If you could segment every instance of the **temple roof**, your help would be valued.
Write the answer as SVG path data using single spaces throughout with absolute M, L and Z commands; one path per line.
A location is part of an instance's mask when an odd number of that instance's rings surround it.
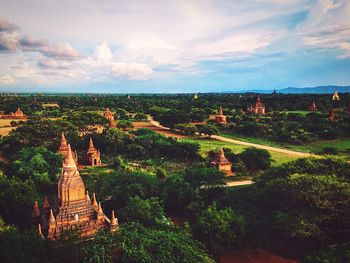
M 89 147 L 87 151 L 88 155 L 89 154 L 97 152 L 97 150 L 94 145 L 93 142 L 92 137 L 90 137 L 89 143 Z
M 68 144 L 68 152 L 66 157 L 63 163 L 63 167 L 64 169 L 67 168 L 71 169 L 74 168 L 76 169 L 77 168 L 73 156 L 70 144 Z

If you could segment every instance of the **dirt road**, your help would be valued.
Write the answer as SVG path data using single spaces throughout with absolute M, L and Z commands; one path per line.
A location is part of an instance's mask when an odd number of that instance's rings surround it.
M 275 152 L 288 154 L 300 157 L 321 157 L 319 156 L 314 154 L 296 151 L 275 147 L 264 145 L 247 142 L 234 139 L 232 139 L 217 135 L 212 135 L 211 138 L 220 141 L 235 144 L 253 147 L 266 150 Z M 185 137 L 182 135 L 180 136 L 173 132 L 169 132 L 170 129 L 161 125 L 156 121 L 155 121 L 150 117 L 149 116 L 149 121 L 152 125 L 157 127 L 158 129 L 162 129 L 168 133 L 172 133 L 174 137 Z

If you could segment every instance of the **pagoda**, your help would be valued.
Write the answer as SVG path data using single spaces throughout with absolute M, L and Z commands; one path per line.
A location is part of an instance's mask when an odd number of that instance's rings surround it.
M 309 107 L 309 110 L 312 111 L 317 111 L 317 107 L 314 101 L 313 101 Z
M 337 91 L 336 90 L 332 97 L 332 100 L 335 101 L 339 101 L 340 99 L 340 98 Z
M 232 164 L 225 156 L 223 149 L 221 148 L 219 152 L 220 153 L 216 153 L 212 161 L 211 160 L 211 164 L 215 167 L 220 171 L 222 171 L 225 175 L 226 176 L 232 176 L 236 175 L 236 173 L 232 171 Z
M 218 114 L 215 117 L 215 123 L 218 124 L 222 124 L 226 125 L 227 123 L 226 117 L 227 116 L 223 115 L 223 111 L 221 106 L 220 106 Z
M 107 119 L 109 120 L 114 119 L 114 115 L 110 110 L 109 108 L 106 108 L 106 110 L 103 116 Z
M 91 137 L 90 138 L 89 143 L 89 147 L 86 153 L 86 159 L 89 165 L 92 166 L 97 166 L 101 165 L 100 151 L 96 149 L 93 143 L 93 141 Z
M 62 158 L 66 158 L 68 153 L 68 145 L 67 141 L 63 132 L 62 131 L 60 144 L 58 152 L 64 157 Z M 78 156 L 77 151 L 73 151 L 75 152 L 72 152 L 73 158 L 77 166 L 78 164 Z
M 335 117 L 334 110 L 330 110 L 329 115 L 329 121 L 333 122 Z
M 263 104 L 261 99 L 259 95 L 256 102 L 256 103 L 248 107 L 247 111 L 254 114 L 261 115 L 265 115 L 265 105 Z
M 104 213 L 100 203 L 97 202 L 95 194 L 94 193 L 91 201 L 89 195 L 85 190 L 85 186 L 83 181 L 79 174 L 77 167 L 73 158 L 72 151 L 70 146 L 68 143 L 68 153 L 63 163 L 62 174 L 58 183 L 58 200 L 56 205 L 50 206 L 46 204 L 47 207 L 40 210 L 38 203 L 35 201 L 32 215 L 34 220 L 38 223 L 38 232 L 41 237 L 53 240 L 58 238 L 64 231 L 77 230 L 80 237 L 85 238 L 92 238 L 99 230 L 106 229 L 112 232 L 118 230 L 119 225 L 113 210 L 111 220 Z
M 15 112 L 11 112 L 10 115 L 12 118 L 21 119 L 25 119 L 26 117 L 26 116 L 22 111 L 20 108 L 19 106 Z

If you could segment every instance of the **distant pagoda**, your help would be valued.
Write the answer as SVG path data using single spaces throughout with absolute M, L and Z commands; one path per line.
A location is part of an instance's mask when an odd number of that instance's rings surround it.
M 333 122 L 335 117 L 335 115 L 334 110 L 330 110 L 329 115 L 329 121 Z
M 218 113 L 215 117 L 215 123 L 218 124 L 222 124 L 226 125 L 227 123 L 226 117 L 227 116 L 223 115 L 223 111 L 221 106 L 220 105 Z
M 258 96 L 256 103 L 248 107 L 247 111 L 250 113 L 251 113 L 259 115 L 265 115 L 265 105 L 263 104 L 260 96 Z
M 85 190 L 85 186 L 83 181 L 79 174 L 77 167 L 73 158 L 72 151 L 70 146 L 68 143 L 68 152 L 63 164 L 62 173 L 58 185 L 58 200 L 57 204 L 50 206 L 48 202 L 43 204 L 43 208 L 40 210 L 38 203 L 35 202 L 32 214 L 34 221 L 38 223 L 38 232 L 41 237 L 53 240 L 59 237 L 64 231 L 77 230 L 80 237 L 87 238 L 91 238 L 100 230 L 107 229 L 113 232 L 117 230 L 119 226 L 113 210 L 111 219 L 107 218 L 102 209 L 100 202 L 98 204 L 94 193 L 91 201 L 88 194 Z
M 19 106 L 15 112 L 11 112 L 10 115 L 12 118 L 21 119 L 25 119 L 26 117 L 26 116 L 20 108 Z
M 90 136 L 89 145 L 89 146 L 86 153 L 86 160 L 90 166 L 98 166 L 102 164 L 101 160 L 101 156 L 100 151 L 95 148 L 92 138 Z
M 310 104 L 309 109 L 311 111 L 317 111 L 317 107 L 315 102 L 314 101 Z
M 226 176 L 233 176 L 237 174 L 232 171 L 232 163 L 226 158 L 224 152 L 222 147 L 219 152 L 220 153 L 215 153 L 214 157 L 210 163 L 220 171 L 222 171 L 225 175 Z
M 332 97 L 332 100 L 335 101 L 339 101 L 340 99 L 340 98 L 337 91 L 336 90 Z

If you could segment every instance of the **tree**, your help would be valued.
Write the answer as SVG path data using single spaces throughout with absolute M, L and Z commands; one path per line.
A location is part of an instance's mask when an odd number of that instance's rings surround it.
M 120 210 L 119 215 L 119 219 L 123 222 L 136 222 L 141 224 L 146 227 L 153 227 L 169 225 L 170 223 L 166 218 L 163 208 L 160 203 L 159 198 L 151 198 L 143 200 L 137 196 L 130 198 L 127 202 L 126 206 Z
M 176 124 L 181 123 L 188 123 L 190 119 L 188 114 L 186 112 L 179 110 L 169 110 L 161 115 L 159 119 L 160 124 L 170 128 L 173 129 Z
M 11 178 L 9 179 L 3 176 L 0 176 L 0 213 L 8 224 L 13 224 L 17 226 L 23 227 L 27 227 L 31 225 L 31 215 L 34 202 L 38 197 L 34 184 L 30 181 L 21 181 L 15 178 Z
M 43 147 L 29 147 L 25 148 L 17 155 L 20 157 L 12 162 L 12 172 L 13 176 L 17 177 L 23 180 L 31 179 L 39 186 L 57 182 L 58 177 L 62 161 L 62 157 L 60 154 L 54 153 L 50 151 Z
M 34 231 L 22 231 L 17 228 L 13 226 L 9 226 L 5 225 L 3 220 L 0 217 L 0 252 L 1 262 L 7 263 L 28 262 L 47 262 L 49 259 L 49 252 L 46 244 L 44 240 L 40 239 L 39 235 Z
M 135 223 L 131 223 L 129 224 L 123 224 L 120 229 L 116 234 L 116 241 L 121 250 L 121 262 L 170 262 L 168 263 L 177 262 L 199 262 L 212 263 L 214 262 L 204 251 L 200 243 L 192 239 L 188 233 L 180 230 L 175 231 L 163 230 L 157 230 L 150 228 L 145 228 L 139 224 Z
M 197 238 L 205 243 L 208 249 L 217 255 L 220 255 L 225 248 L 235 245 L 239 245 L 244 235 L 245 231 L 245 222 L 243 218 L 235 214 L 232 209 L 228 208 L 222 209 L 218 209 L 215 204 L 212 204 L 198 216 L 194 225 L 193 226 L 193 230 L 196 238 Z
M 213 136 L 211 135 L 215 135 L 219 134 L 219 131 L 215 125 L 205 124 L 203 125 L 196 125 L 198 130 L 199 134 L 203 134 L 208 136 L 209 137 Z
M 267 150 L 263 149 L 259 149 L 252 147 L 250 147 L 243 151 L 243 152 L 239 154 L 239 158 L 243 161 L 246 167 L 250 170 L 256 171 L 257 170 L 265 170 L 271 166 L 271 156 L 269 152 Z
M 132 122 L 127 120 L 119 120 L 117 123 L 117 128 L 124 130 L 129 129 L 127 128 L 132 128 L 133 126 Z
M 138 114 L 135 114 L 134 118 L 136 121 L 140 121 L 147 120 L 147 116 L 145 114 L 141 113 L 136 113 Z
M 223 173 L 212 167 L 209 168 L 205 167 L 193 167 L 195 168 L 190 168 L 185 171 L 185 175 L 184 178 L 191 186 L 191 187 L 195 189 L 204 186 L 212 186 L 223 185 L 224 183 L 224 179 L 225 177 Z

